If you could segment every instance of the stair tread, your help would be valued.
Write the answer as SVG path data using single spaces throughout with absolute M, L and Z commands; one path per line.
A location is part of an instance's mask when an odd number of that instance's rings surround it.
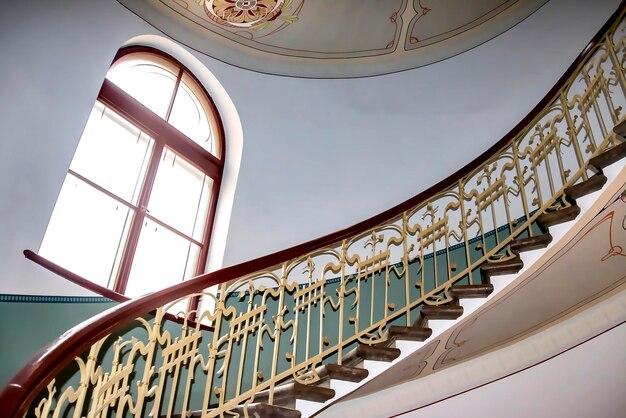
M 626 156 L 626 142 L 621 142 L 621 143 L 609 149 L 594 157 L 589 160 L 589 165 L 595 167 L 600 170 L 618 161 Z
M 463 314 L 463 306 L 458 305 L 443 304 L 445 305 L 422 305 L 420 313 L 423 318 L 428 320 L 435 319 L 456 319 Z
M 626 120 L 625 120 L 621 122 L 613 128 L 613 132 L 619 136 L 624 137 L 626 137 Z
M 607 181 L 607 177 L 602 174 L 597 174 L 584 181 L 573 185 L 573 186 L 568 187 L 563 191 L 566 197 L 574 200 L 591 193 L 601 189 Z
M 424 341 L 429 338 L 432 334 L 432 329 L 426 327 L 406 326 L 390 326 L 388 332 L 389 337 L 396 340 L 413 341 Z
M 459 285 L 454 285 L 450 287 L 450 293 L 454 296 L 458 298 L 481 298 L 486 297 L 492 293 L 494 289 L 492 284 L 486 283 L 488 284 L 481 284 Z
M 516 273 L 523 268 L 523 262 L 519 256 L 504 261 L 498 262 L 486 262 L 481 265 L 481 275 L 488 280 L 489 277 L 495 275 L 502 275 L 507 274 Z
M 580 207 L 575 205 L 569 207 L 558 210 L 551 212 L 547 212 L 540 215 L 537 220 L 539 224 L 543 227 L 547 227 L 570 221 L 576 218 L 580 212 Z
M 247 409 L 249 417 L 268 418 L 301 418 L 301 412 L 295 409 L 264 403 L 255 402 L 248 404 Z M 187 414 L 173 414 L 171 418 L 200 418 L 202 415 L 202 411 L 193 411 Z M 244 406 L 241 405 L 234 409 L 241 416 L 245 416 L 244 411 Z
M 359 382 L 367 377 L 369 374 L 368 370 L 366 369 L 344 365 L 332 364 L 327 364 L 318 367 L 316 370 L 317 375 L 322 379 L 326 378 L 354 382 Z
M 273 399 L 274 403 L 282 403 L 285 401 L 291 401 L 297 399 L 319 402 L 324 402 L 334 397 L 336 392 L 332 389 L 314 385 L 306 385 L 295 381 L 291 381 L 277 386 L 274 389 L 274 394 Z M 261 403 L 266 402 L 269 398 L 270 390 L 264 390 L 256 394 L 254 400 Z
M 518 238 L 511 242 L 509 247 L 512 252 L 517 253 L 548 247 L 547 246 L 551 243 L 553 239 L 552 235 L 548 233 L 544 233 L 544 234 L 533 236 L 534 237 Z
M 271 405 L 264 403 L 255 403 L 248 405 L 248 413 L 250 417 L 269 418 L 301 418 L 301 412 L 295 409 L 275 405 Z M 241 415 L 244 416 L 243 411 L 243 407 L 241 407 Z
M 381 345 L 372 346 L 361 344 L 359 346 L 349 352 L 342 360 L 342 364 L 351 365 L 363 360 L 367 360 L 391 362 L 397 358 L 401 353 L 398 348 L 381 346 Z

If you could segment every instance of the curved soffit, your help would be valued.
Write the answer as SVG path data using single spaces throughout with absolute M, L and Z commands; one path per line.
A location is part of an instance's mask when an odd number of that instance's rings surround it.
M 517 24 L 545 4 L 547 0 L 388 0 L 118 0 L 121 4 L 164 33 L 181 43 L 210 56 L 236 66 L 264 73 L 289 76 L 317 78 L 339 78 L 362 77 L 391 73 L 427 65 L 461 53 L 491 39 Z

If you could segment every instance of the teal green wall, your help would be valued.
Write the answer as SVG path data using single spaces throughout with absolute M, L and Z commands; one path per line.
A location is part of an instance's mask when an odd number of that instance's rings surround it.
M 0 388 L 27 362 L 43 347 L 77 324 L 111 307 L 116 306 L 116 302 L 100 297 L 71 297 L 49 296 L 7 295 L 0 295 L 0 331 L 3 339 L 0 345 Z

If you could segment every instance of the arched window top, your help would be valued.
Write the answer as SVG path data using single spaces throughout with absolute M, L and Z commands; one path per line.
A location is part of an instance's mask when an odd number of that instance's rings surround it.
M 180 63 L 172 57 L 158 50 L 146 47 L 129 47 L 120 50 L 105 78 L 112 82 L 149 109 L 214 156 L 223 159 L 223 133 L 214 103 L 196 78 Z

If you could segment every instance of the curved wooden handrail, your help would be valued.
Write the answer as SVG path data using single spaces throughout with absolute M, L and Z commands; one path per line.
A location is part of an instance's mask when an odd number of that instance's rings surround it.
M 408 200 L 364 221 L 339 231 L 281 251 L 197 277 L 166 289 L 125 302 L 85 321 L 64 334 L 58 339 L 40 351 L 35 358 L 14 376 L 0 394 L 0 410 L 11 416 L 23 416 L 31 402 L 49 381 L 64 367 L 66 362 L 81 354 L 86 348 L 105 336 L 119 324 L 146 314 L 171 301 L 203 290 L 209 287 L 261 270 L 266 269 L 316 249 L 324 247 L 365 231 L 389 219 L 397 216 L 412 207 L 426 200 L 479 167 L 523 130 L 556 96 L 561 88 L 573 74 L 577 67 L 587 58 L 626 5 L 626 0 L 622 0 L 618 9 L 603 26 L 554 86 L 521 122 L 500 140 L 471 162 L 453 174 Z
M 84 288 L 117 302 L 124 302 L 130 299 L 130 298 L 105 287 L 101 286 L 78 275 L 51 261 L 29 249 L 27 249 L 22 252 L 26 258 L 54 273 L 61 277 L 70 281 Z

